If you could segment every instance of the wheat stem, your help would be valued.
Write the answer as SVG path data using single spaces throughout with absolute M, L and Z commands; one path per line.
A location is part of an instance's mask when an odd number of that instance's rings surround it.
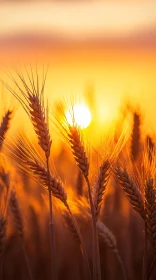
M 52 200 L 52 197 L 50 185 L 50 178 L 49 161 L 49 157 L 46 158 L 47 169 L 48 185 L 49 203 L 49 228 L 50 242 L 51 260 L 51 269 L 52 279 L 57 280 L 56 259 L 55 241 L 54 225 L 53 220 Z
M 66 203 L 67 210 L 68 210 L 74 225 L 76 231 L 78 236 L 83 250 L 85 262 L 86 262 L 88 273 L 89 279 L 92 280 L 91 272 L 90 271 L 90 267 L 88 259 L 87 254 L 84 243 L 81 233 L 77 224 L 77 222 L 68 204 Z
M 92 243 L 93 249 L 93 280 L 100 280 L 101 278 L 100 260 L 99 253 L 98 241 L 96 225 L 96 221 L 94 205 L 93 203 L 91 191 L 90 184 L 88 177 L 89 171 L 89 162 L 85 151 L 84 146 L 81 140 L 80 133 L 77 127 L 75 126 L 70 126 L 69 124 L 69 131 L 67 134 L 69 143 L 76 162 L 77 162 L 78 166 L 84 177 L 86 181 L 88 187 L 88 191 L 90 204 L 92 219 L 92 225 L 93 239 Z
M 5 217 L 1 216 L 0 219 L 0 262 L 1 260 L 2 259 L 5 247 L 6 237 L 7 223 L 7 219 Z
M 145 203 L 146 217 L 147 233 L 149 238 L 151 242 L 152 248 L 155 255 L 156 253 L 156 229 L 155 225 L 156 213 L 156 192 L 154 179 L 152 177 L 148 177 L 146 180 L 145 187 Z
M 117 259 L 120 265 L 123 277 L 123 280 L 127 280 L 127 278 L 128 280 L 127 275 L 124 263 L 123 262 L 118 251 L 114 252 L 116 253 Z
M 31 280 L 34 280 L 30 266 L 30 264 L 28 256 L 26 252 L 25 247 L 21 239 L 21 245 L 24 256 L 28 270 L 29 276 Z
M 142 275 L 142 280 L 146 280 L 147 272 L 147 225 L 145 221 L 145 235 L 144 250 L 143 262 Z
M 0 261 L 0 280 L 3 279 L 3 257 Z
M 99 280 L 101 279 L 101 274 L 100 261 L 99 248 L 97 232 L 96 223 L 96 218 L 94 206 L 92 198 L 90 183 L 88 177 L 86 177 L 86 181 L 88 188 L 89 199 L 91 212 L 92 218 L 92 223 L 93 241 L 93 280 L 95 279 L 96 280 L 98 279 Z
M 150 279 L 154 266 L 156 262 L 156 256 L 153 260 L 148 273 L 146 280 L 150 280 Z

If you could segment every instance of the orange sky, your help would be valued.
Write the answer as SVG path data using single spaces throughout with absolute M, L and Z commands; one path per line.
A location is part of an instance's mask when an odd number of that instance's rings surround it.
M 135 100 L 146 110 L 147 114 L 144 118 L 149 132 L 155 125 L 154 121 L 156 97 L 156 2 L 138 2 L 126 3 L 122 2 L 114 3 L 73 3 L 33 3 L 1 4 L 0 13 L 1 22 L 0 29 L 0 77 L 4 78 L 4 70 L 3 65 L 10 65 L 12 61 L 17 62 L 21 61 L 29 64 L 33 61 L 38 61 L 38 65 L 43 67 L 43 64 L 48 62 L 49 68 L 46 88 L 46 92 L 56 99 L 61 96 L 67 96 L 75 94 L 79 95 L 83 95 L 88 85 L 93 86 L 95 93 L 95 104 L 97 107 L 98 121 L 101 121 L 101 126 L 106 125 L 107 121 L 105 118 L 106 114 L 113 117 L 117 114 L 122 99 L 128 99 Z M 45 42 L 43 43 L 44 33 L 51 35 L 45 38 Z M 35 38 L 35 34 L 40 36 Z M 34 36 L 35 41 L 31 41 Z M 33 35 L 29 36 L 32 31 Z M 84 38 L 89 40 L 83 41 Z M 25 31 L 27 35 L 25 38 Z

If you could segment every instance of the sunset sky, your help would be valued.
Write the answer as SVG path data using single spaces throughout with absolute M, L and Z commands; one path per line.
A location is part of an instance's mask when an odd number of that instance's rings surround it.
M 46 62 L 49 66 L 46 89 L 54 98 L 76 94 L 83 96 L 90 86 L 95 94 L 95 104 L 97 107 L 98 121 L 101 121 L 101 126 L 105 122 L 116 117 L 122 100 L 127 100 L 130 98 L 142 106 L 147 113 L 144 119 L 150 132 L 154 120 L 156 97 L 156 1 L 122 1 L 98 2 L 94 1 L 82 2 L 61 2 L 33 2 L 1 3 L 0 8 L 0 17 L 1 21 L 0 28 L 0 73 L 3 78 L 4 76 L 3 66 L 8 66 L 13 62 L 31 63 L 33 60 L 42 66 Z

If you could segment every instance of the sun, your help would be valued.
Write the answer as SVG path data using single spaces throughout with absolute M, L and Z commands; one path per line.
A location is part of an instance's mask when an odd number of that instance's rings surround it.
M 92 116 L 91 118 L 91 113 L 88 107 L 84 104 L 77 104 L 72 107 L 66 112 L 66 116 L 68 123 L 72 126 L 74 124 L 78 125 L 81 129 L 87 128 L 91 122 Z

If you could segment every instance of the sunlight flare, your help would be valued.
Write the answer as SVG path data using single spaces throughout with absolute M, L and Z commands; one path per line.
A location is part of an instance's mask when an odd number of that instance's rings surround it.
M 90 125 L 92 117 L 91 118 L 91 113 L 89 109 L 86 105 L 82 104 L 77 104 L 72 107 L 66 112 L 66 117 L 68 122 L 71 126 L 75 124 L 79 126 L 79 127 L 83 129 L 88 127 Z

